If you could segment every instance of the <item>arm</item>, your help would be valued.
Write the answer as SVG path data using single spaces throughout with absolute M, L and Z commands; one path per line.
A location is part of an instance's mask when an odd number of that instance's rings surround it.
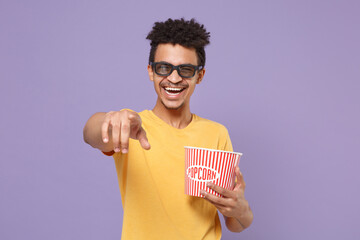
M 233 232 L 240 232 L 250 226 L 253 220 L 253 214 L 247 201 L 244 196 L 245 184 L 243 177 L 238 167 L 235 169 L 237 180 L 236 185 L 233 190 L 227 190 L 211 183 L 208 183 L 208 187 L 212 189 L 225 197 L 218 197 L 203 190 L 202 189 L 202 193 L 207 201 L 213 204 L 223 215 L 225 219 L 226 225 L 229 230 Z
M 120 153 L 120 149 L 123 153 L 128 153 L 128 148 L 129 138 L 131 138 L 139 140 L 141 145 L 145 149 L 150 149 L 150 145 L 147 139 L 145 130 L 141 126 L 141 117 L 135 112 L 127 110 L 122 110 L 120 111 L 113 111 L 106 113 L 102 112 L 96 113 L 90 117 L 83 129 L 83 135 L 84 141 L 93 147 L 99 149 L 104 152 L 110 152 L 113 150 Z

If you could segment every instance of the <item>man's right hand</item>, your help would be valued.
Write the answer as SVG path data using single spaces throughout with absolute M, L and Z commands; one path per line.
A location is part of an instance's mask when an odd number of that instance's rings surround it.
M 102 139 L 104 143 L 109 143 L 109 132 L 111 135 L 114 152 L 118 152 L 127 153 L 129 146 L 129 138 L 135 139 L 139 141 L 141 145 L 144 149 L 148 150 L 150 149 L 150 145 L 146 136 L 146 131 L 141 127 L 142 122 L 140 116 L 135 112 L 128 110 L 123 110 L 119 111 L 111 111 L 105 114 L 105 118 L 102 124 L 101 129 Z
M 142 122 L 140 116 L 135 112 L 125 109 L 120 111 L 102 112 L 96 113 L 90 117 L 84 127 L 83 133 L 84 141 L 93 147 L 105 152 L 113 152 L 111 151 L 127 153 L 129 145 L 129 138 L 137 139 L 143 148 L 147 150 L 150 149 L 150 145 L 146 136 L 146 133 L 141 126 Z

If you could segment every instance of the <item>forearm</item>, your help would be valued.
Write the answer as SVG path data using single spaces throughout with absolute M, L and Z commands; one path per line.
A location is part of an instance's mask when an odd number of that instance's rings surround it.
M 240 216 L 236 217 L 225 217 L 225 222 L 228 229 L 233 232 L 240 232 L 249 227 L 251 224 L 253 220 L 253 214 L 250 208 L 245 213 Z
M 83 135 L 84 141 L 93 147 L 105 152 L 109 152 L 113 150 L 112 142 L 110 137 L 108 142 L 106 143 L 103 142 L 102 137 L 101 128 L 104 121 L 105 116 L 106 112 L 98 112 L 91 116 L 85 125 L 83 131 Z

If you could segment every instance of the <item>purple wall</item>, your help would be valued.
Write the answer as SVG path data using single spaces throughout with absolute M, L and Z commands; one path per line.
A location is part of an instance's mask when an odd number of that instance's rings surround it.
M 358 239 L 360 235 L 359 149 L 360 145 L 360 46 L 360 3 L 356 1 L 182 1 L 174 4 L 169 1 L 65 1 L 32 1 L 0 0 L 0 102 L 1 106 L 0 143 L 0 239 L 120 239 L 122 220 L 121 200 L 113 161 L 85 144 L 82 139 L 82 129 L 89 116 L 96 111 L 108 111 L 127 107 L 135 110 L 150 109 L 155 105 L 155 94 L 146 72 L 149 44 L 145 38 L 154 21 L 182 17 L 194 17 L 212 32 L 211 44 L 207 49 L 207 72 L 204 80 L 195 91 L 192 101 L 192 111 L 201 116 L 223 123 L 229 130 L 235 150 L 244 153 L 240 166 L 247 182 L 246 195 L 253 209 L 255 217 L 252 227 L 238 235 L 224 230 L 223 239 L 330 239 Z

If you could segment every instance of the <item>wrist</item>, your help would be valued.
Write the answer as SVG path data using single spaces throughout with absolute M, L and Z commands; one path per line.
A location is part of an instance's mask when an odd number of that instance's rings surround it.
M 236 219 L 236 220 L 244 229 L 249 227 L 251 224 L 253 220 L 253 214 L 250 208 L 250 206 L 248 206 L 246 210 L 240 215 L 234 218 Z

